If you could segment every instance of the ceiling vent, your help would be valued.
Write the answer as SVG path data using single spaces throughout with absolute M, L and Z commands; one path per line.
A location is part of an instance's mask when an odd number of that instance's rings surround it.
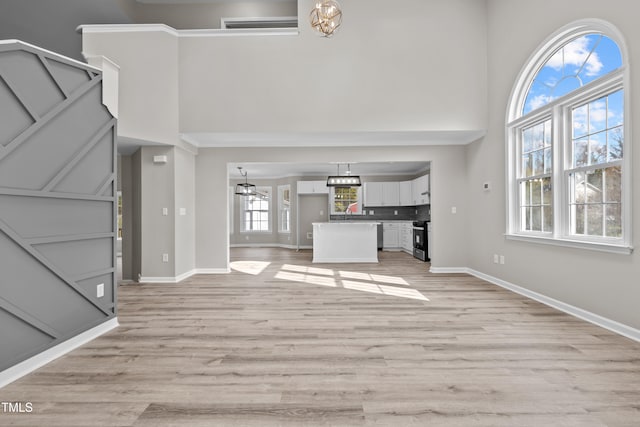
M 265 17 L 261 18 L 221 18 L 221 29 L 269 29 L 292 28 L 298 28 L 298 21 L 297 17 Z

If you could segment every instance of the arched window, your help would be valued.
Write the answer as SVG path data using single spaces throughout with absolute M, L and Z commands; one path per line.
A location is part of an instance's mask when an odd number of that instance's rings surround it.
M 507 115 L 508 177 L 508 237 L 550 243 L 627 253 L 631 253 L 630 152 L 629 126 L 624 120 L 629 117 L 625 91 L 628 69 L 622 36 L 611 25 L 598 20 L 576 22 L 562 29 L 541 46 L 524 67 L 513 90 Z

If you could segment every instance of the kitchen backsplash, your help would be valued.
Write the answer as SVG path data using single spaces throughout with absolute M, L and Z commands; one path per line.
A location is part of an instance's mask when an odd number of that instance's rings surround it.
M 422 221 L 426 221 L 430 220 L 430 205 L 422 205 L 415 207 L 409 207 L 405 206 L 397 207 L 365 207 L 364 209 L 368 215 L 349 215 L 347 220 L 352 221 L 363 220 L 367 221 L 376 220 L 401 220 Z M 337 221 L 346 219 L 344 215 L 330 215 L 330 221 Z M 372 215 L 368 214 L 371 210 L 375 213 Z M 397 210 L 397 216 L 395 213 Z

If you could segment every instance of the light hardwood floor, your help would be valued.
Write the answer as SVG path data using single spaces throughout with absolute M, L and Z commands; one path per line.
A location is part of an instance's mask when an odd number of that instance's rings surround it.
M 467 275 L 434 275 L 427 272 L 428 265 L 402 253 L 382 252 L 380 264 L 311 264 L 311 252 L 274 249 L 233 249 L 234 270 L 230 275 L 196 276 L 177 285 L 124 285 L 119 287 L 119 321 L 122 326 L 0 390 L 0 402 L 33 402 L 32 414 L 0 414 L 0 426 L 317 426 L 640 426 L 640 344 Z

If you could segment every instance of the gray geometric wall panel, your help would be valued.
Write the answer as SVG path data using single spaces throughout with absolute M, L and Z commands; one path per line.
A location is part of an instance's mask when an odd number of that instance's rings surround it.
M 0 294 L 0 371 L 114 317 L 116 313 L 115 249 L 116 245 L 116 161 L 116 121 L 102 103 L 102 74 L 91 67 L 20 42 L 0 43 L 0 185 Z M 104 283 L 104 297 L 97 297 L 96 288 Z

